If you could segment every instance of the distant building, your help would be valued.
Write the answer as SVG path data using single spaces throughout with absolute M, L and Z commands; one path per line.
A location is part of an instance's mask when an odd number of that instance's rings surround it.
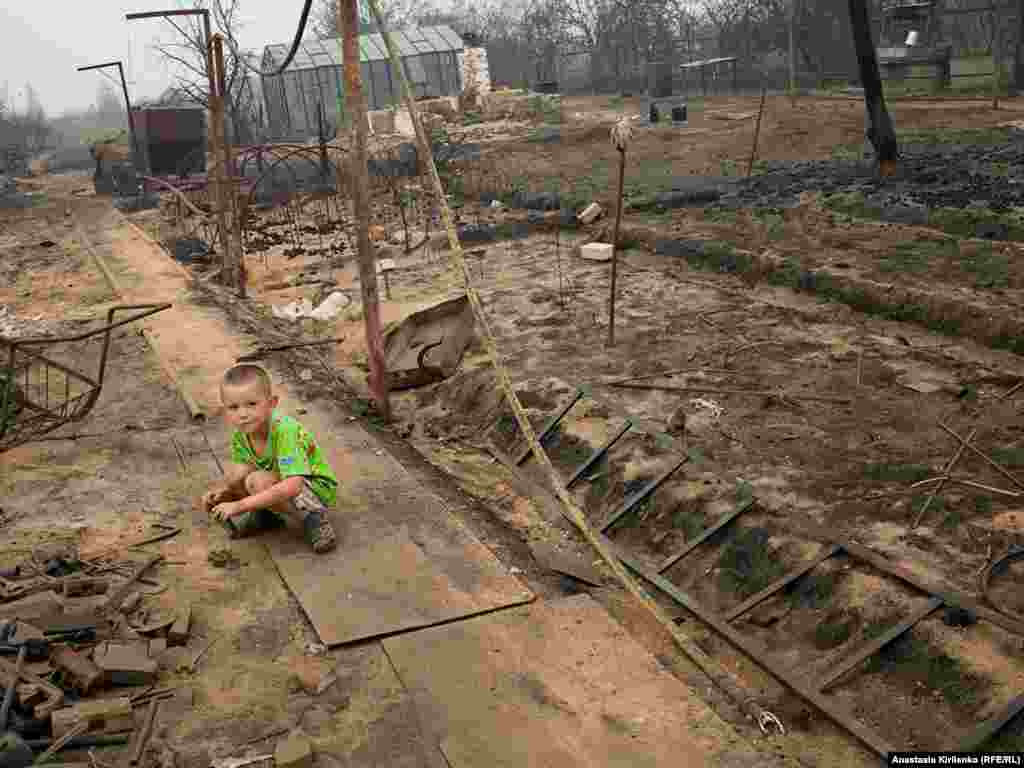
M 293 60 L 281 75 L 262 76 L 261 81 L 268 137 L 272 139 L 308 140 L 318 135 L 321 113 L 330 134 L 336 129 L 344 103 L 341 40 L 334 38 L 303 40 Z M 461 37 L 447 25 L 395 31 L 392 35 L 416 98 L 433 98 L 457 96 L 464 86 L 459 59 L 466 47 Z M 359 41 L 362 81 L 369 110 L 381 110 L 400 103 L 402 99 L 400 84 L 391 74 L 389 55 L 381 34 L 361 34 Z M 264 72 L 279 68 L 286 57 L 291 45 L 278 44 L 265 46 L 261 67 Z

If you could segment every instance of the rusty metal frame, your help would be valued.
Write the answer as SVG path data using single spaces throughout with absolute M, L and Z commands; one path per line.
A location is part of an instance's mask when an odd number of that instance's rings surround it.
M 856 667 L 942 607 L 961 608 L 1008 631 L 1024 636 L 1024 619 L 985 606 L 968 596 L 943 585 L 932 584 L 867 547 L 838 537 L 806 515 L 796 514 L 788 521 L 798 535 L 822 542 L 824 546 L 818 554 L 721 615 L 696 601 L 666 577 L 663 573 L 755 504 L 756 500 L 752 497 L 743 501 L 732 511 L 664 562 L 657 572 L 648 571 L 642 563 L 622 551 L 619 545 L 604 536 L 605 541 L 623 565 L 694 615 L 764 670 L 777 681 L 823 714 L 863 745 L 885 759 L 894 750 L 878 733 L 859 722 L 855 715 L 825 693 Z M 765 648 L 730 623 L 832 557 L 844 553 L 861 565 L 867 565 L 924 593 L 928 600 L 907 617 L 843 661 L 816 683 L 798 676 Z M 1024 709 L 1024 694 L 1012 700 L 999 714 L 981 724 L 955 750 L 962 752 L 976 751 Z M 628 499 L 601 529 L 602 535 L 637 504 L 647 497 L 687 461 L 685 456 L 671 468 Z M 1024 547 L 1016 547 L 991 563 L 984 572 L 981 590 L 985 600 L 991 603 L 988 593 L 992 573 L 1010 559 L 1024 559 Z M 628 424 L 619 434 L 589 458 L 573 475 L 574 482 L 628 430 Z M 576 397 L 549 422 L 542 434 L 546 437 L 583 394 L 578 390 Z M 528 448 L 514 464 L 508 460 L 509 468 L 514 470 L 529 454 Z M 535 485 L 535 492 L 549 494 L 548 490 Z
M 628 568 L 669 597 L 679 605 L 689 611 L 765 670 L 775 679 L 798 695 L 875 753 L 883 757 L 895 750 L 873 731 L 860 724 L 851 713 L 810 686 L 793 678 L 790 670 L 749 637 L 745 635 L 713 612 L 693 599 L 664 576 L 646 571 L 640 563 L 615 548 L 616 556 Z
M 106 326 L 75 335 L 50 338 L 42 337 L 11 340 L 0 337 L 0 353 L 5 353 L 6 362 L 0 360 L 0 370 L 10 371 L 0 383 L 0 441 L 13 427 L 15 436 L 13 443 L 0 443 L 0 450 L 25 442 L 24 434 L 30 430 L 19 429 L 18 418 L 8 406 L 17 390 L 17 375 L 23 370 L 25 378 L 25 391 L 30 390 L 28 378 L 33 363 L 41 363 L 46 374 L 45 402 L 40 404 L 24 398 L 19 404 L 35 413 L 30 420 L 34 427 L 29 438 L 39 436 L 70 422 L 82 419 L 93 409 L 102 389 L 109 353 L 111 333 L 115 329 L 170 308 L 172 303 L 155 304 L 121 305 L 108 309 Z M 97 373 L 93 376 L 76 371 L 41 354 L 36 348 L 84 341 L 102 334 L 103 342 Z M 49 372 L 51 368 L 65 375 L 64 400 L 58 405 L 50 406 Z M 84 387 L 85 391 L 71 398 L 70 383 L 72 378 Z M 114 322 L 116 312 L 139 310 L 130 317 Z M 26 361 L 23 365 L 18 359 Z

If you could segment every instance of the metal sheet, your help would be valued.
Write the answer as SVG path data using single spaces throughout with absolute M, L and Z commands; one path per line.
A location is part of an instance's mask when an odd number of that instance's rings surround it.
M 315 555 L 295 527 L 264 536 L 279 572 L 311 621 L 324 645 L 331 646 L 426 626 L 532 600 L 534 595 L 447 511 L 440 499 L 426 491 L 403 467 L 388 455 L 377 455 L 376 446 L 360 428 L 317 424 L 306 416 L 303 423 L 322 438 L 329 435 L 332 444 L 323 443 L 341 483 L 334 523 L 340 543 L 334 553 Z
M 725 764 L 728 758 L 722 753 L 731 732 L 691 689 L 670 674 L 589 596 L 581 595 L 556 601 L 544 602 L 383 640 L 385 650 L 419 710 L 428 741 L 436 739 L 452 768 L 520 768 L 524 766 L 556 766 L 563 768 L 686 766 L 690 768 Z M 757 764 L 752 753 L 747 764 Z

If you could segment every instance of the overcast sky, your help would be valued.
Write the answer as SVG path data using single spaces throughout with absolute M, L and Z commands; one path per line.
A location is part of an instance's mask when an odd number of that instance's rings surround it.
M 186 7 L 177 0 L 95 0 L 61 3 L 51 0 L 5 0 L 0 9 L 0 95 L 6 89 L 9 101 L 20 111 L 25 109 L 25 83 L 31 82 L 49 116 L 57 116 L 66 109 L 83 109 L 93 103 L 104 71 L 117 80 L 117 68 L 81 73 L 75 67 L 122 60 L 131 100 L 156 97 L 173 81 L 172 74 L 152 48 L 153 42 L 169 42 L 176 34 L 167 21 L 158 19 L 127 22 L 125 13 Z M 240 10 L 243 24 L 237 34 L 241 45 L 261 53 L 265 44 L 291 42 L 303 7 L 298 0 L 241 0 Z

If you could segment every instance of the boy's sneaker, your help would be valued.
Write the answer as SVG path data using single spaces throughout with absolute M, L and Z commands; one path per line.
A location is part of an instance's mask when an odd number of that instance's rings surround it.
M 333 527 L 322 511 L 316 510 L 308 513 L 303 521 L 304 536 L 306 540 L 318 555 L 332 550 L 336 547 L 337 542 Z
M 268 509 L 261 509 L 235 516 L 224 523 L 230 538 L 235 539 L 247 537 L 261 531 L 283 527 L 285 523 L 280 516 Z

